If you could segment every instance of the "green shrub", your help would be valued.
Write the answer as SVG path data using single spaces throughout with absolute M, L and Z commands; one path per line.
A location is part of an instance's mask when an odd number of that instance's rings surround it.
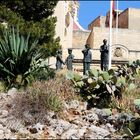
M 75 86 L 76 90 L 76 91 L 80 92 L 81 96 L 87 101 L 88 101 L 91 106 L 106 107 L 108 107 L 111 101 L 111 97 L 114 96 L 120 98 L 121 98 L 121 91 L 122 93 L 124 86 L 125 88 L 125 79 L 126 78 L 122 77 L 117 78 L 114 74 L 115 73 L 114 70 L 109 70 L 108 72 L 104 71 L 99 71 L 95 69 L 91 69 L 93 70 L 88 71 L 88 76 L 83 77 L 81 78 L 76 75 L 72 73 L 70 75 L 68 72 L 67 77 L 67 78 L 72 80 Z M 75 80 L 75 77 L 78 77 L 77 80 Z M 73 74 L 73 77 L 72 75 Z
M 36 48 L 38 48 L 37 43 L 38 41 L 36 40 L 32 42 L 30 42 L 29 37 L 30 39 L 30 35 L 29 35 L 26 37 L 23 36 L 19 34 L 19 31 L 17 27 L 16 29 L 14 27 L 7 29 L 3 28 L 0 38 L 0 77 L 5 81 L 6 85 L 10 86 L 21 85 L 23 84 L 24 85 L 29 82 L 33 78 L 32 74 L 36 71 L 45 66 L 46 67 L 43 62 L 45 61 L 42 58 L 41 60 L 42 53 Z
M 135 78 L 140 76 L 140 60 L 135 60 L 137 61 L 130 62 L 126 64 L 120 66 L 116 69 L 115 70 L 111 69 L 107 71 L 101 71 L 94 69 L 92 69 L 88 71 L 88 75 L 83 77 L 78 76 L 78 80 L 75 80 L 76 75 L 72 72 L 68 72 L 66 76 L 66 78 L 72 80 L 72 81 L 74 84 L 76 91 L 78 91 L 85 100 L 88 101 L 91 106 L 106 107 L 119 105 L 120 107 L 121 108 L 125 106 L 126 105 L 121 104 L 122 96 L 126 89 L 131 90 L 133 90 L 139 87 L 139 78 Z M 117 101 L 113 103 L 112 101 Z
M 51 68 L 48 67 L 47 69 L 45 68 L 46 69 L 43 68 L 33 74 L 33 75 L 35 78 L 35 80 L 44 81 L 44 80 L 48 80 L 54 78 L 55 78 L 55 70 Z

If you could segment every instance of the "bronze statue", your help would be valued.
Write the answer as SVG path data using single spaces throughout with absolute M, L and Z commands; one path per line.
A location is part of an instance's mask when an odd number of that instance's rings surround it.
M 62 64 L 65 65 L 65 64 L 62 59 L 62 50 L 60 48 L 57 52 L 56 59 L 56 70 L 62 69 Z
M 107 44 L 107 40 L 105 39 L 103 40 L 103 44 L 104 45 L 100 46 L 101 58 L 101 70 L 106 70 L 104 71 L 108 70 L 108 66 L 109 56 L 109 46 Z
M 67 66 L 68 71 L 69 70 L 72 70 L 73 68 L 73 64 L 72 64 L 74 57 L 74 55 L 72 53 L 72 49 L 68 49 L 68 54 L 69 54 L 67 58 L 66 57 L 66 62 L 65 62 Z
M 89 44 L 87 44 L 86 43 L 85 48 L 82 52 L 84 56 L 83 61 L 83 74 L 86 75 L 86 73 L 89 69 L 90 71 L 90 64 L 92 60 L 92 53 L 91 53 Z

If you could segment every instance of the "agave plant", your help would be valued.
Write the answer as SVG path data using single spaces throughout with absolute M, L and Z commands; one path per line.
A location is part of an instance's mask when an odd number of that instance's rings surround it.
M 38 47 L 37 45 L 38 41 L 36 40 L 32 42 L 29 40 L 30 36 L 30 34 L 26 37 L 20 35 L 19 30 L 20 29 L 12 27 L 8 29 L 3 29 L 2 32 L 0 42 L 0 77 L 7 83 L 5 84 L 11 85 L 16 83 L 18 78 L 18 82 L 22 83 L 26 83 L 25 82 L 31 74 L 33 72 L 41 67 L 40 65 L 42 61 L 40 61 L 42 54 L 37 48 Z

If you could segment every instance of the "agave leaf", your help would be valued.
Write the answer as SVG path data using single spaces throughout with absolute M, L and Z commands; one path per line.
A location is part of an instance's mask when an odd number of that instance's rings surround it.
M 7 50 L 7 46 L 6 48 L 7 45 L 6 46 L 3 40 L 1 40 L 0 43 L 0 50 L 1 54 L 7 55 L 6 54 Z
M 16 34 L 16 54 L 18 58 L 20 55 L 20 50 L 19 52 L 20 46 L 20 42 L 19 31 L 17 31 Z
M 29 44 L 28 40 L 29 42 L 30 32 L 27 37 L 24 45 L 24 48 L 26 51 L 31 48 L 28 47 L 28 42 Z
M 133 140 L 140 140 L 140 135 L 139 135 L 135 137 L 134 138 Z
M 0 63 L 0 69 L 5 72 L 9 75 L 11 75 L 15 77 L 15 75 L 7 69 Z
M 11 41 L 13 46 L 11 46 L 13 49 L 13 51 L 16 55 L 17 50 L 16 52 L 16 47 L 18 46 L 16 46 L 15 33 L 16 33 L 14 29 L 14 26 L 12 29 L 12 36 L 11 37 L 12 41 Z
M 37 46 L 38 40 L 36 40 L 31 44 L 30 49 L 28 46 L 28 52 L 31 53 L 35 50 L 36 46 Z
M 20 43 L 19 56 L 20 57 L 21 57 L 25 48 L 23 47 L 25 47 L 25 43 L 24 38 L 22 35 L 20 39 L 21 40 Z

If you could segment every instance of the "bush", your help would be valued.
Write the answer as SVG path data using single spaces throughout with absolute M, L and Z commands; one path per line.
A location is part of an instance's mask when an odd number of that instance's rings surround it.
M 103 107 L 109 107 L 112 102 L 112 98 L 114 101 L 116 98 L 116 101 L 119 100 L 119 103 L 122 99 L 122 95 L 125 91 L 127 87 L 130 90 L 134 89 L 138 87 L 139 86 L 135 84 L 139 82 L 138 80 L 135 80 L 135 77 L 139 75 L 140 70 L 139 66 L 139 62 L 138 59 L 135 63 L 135 60 L 133 63 L 120 66 L 117 67 L 119 68 L 115 70 L 111 69 L 108 71 L 101 71 L 94 69 L 88 71 L 88 75 L 83 77 L 78 76 L 72 72 L 67 72 L 66 78 L 69 79 L 71 79 L 74 84 L 76 91 L 78 91 L 85 100 L 88 101 L 88 102 L 91 107 L 94 106 L 102 108 Z M 113 103 L 112 106 L 114 106 Z
M 70 81 L 62 79 L 52 79 L 48 81 L 37 81 L 27 88 L 25 92 L 21 92 L 14 97 L 11 101 L 11 105 L 12 103 L 14 105 L 11 113 L 17 118 L 19 119 L 19 118 L 23 120 L 26 125 L 27 122 L 31 124 L 39 122 L 45 123 L 43 122 L 47 121 L 47 114 L 50 109 L 50 111 L 54 111 L 59 114 L 58 115 L 62 112 L 63 108 L 63 101 L 69 101 L 77 98 L 77 97 L 74 92 L 74 90 Z M 25 115 L 26 111 L 28 115 L 29 114 L 30 114 L 28 119 Z
M 8 87 L 9 87 L 17 85 L 24 85 L 28 83 L 33 77 L 32 76 L 33 73 L 43 67 L 47 67 L 45 66 L 47 65 L 42 62 L 45 60 L 41 59 L 42 53 L 43 52 L 39 52 L 37 48 L 38 48 L 37 43 L 38 41 L 36 40 L 32 42 L 31 43 L 29 39 L 30 35 L 29 35 L 26 37 L 23 36 L 19 34 L 19 32 L 18 28 L 13 28 L 7 29 L 3 28 L 2 33 L 0 37 L 0 76 L 5 82 Z
M 111 70 L 107 72 L 99 71 L 95 69 L 93 69 L 88 72 L 88 76 L 85 76 L 81 78 L 76 74 L 69 73 L 67 74 L 67 78 L 71 79 L 73 82 L 77 91 L 80 93 L 83 98 L 84 99 L 92 106 L 104 107 L 108 107 L 111 101 L 111 96 L 115 96 L 116 97 L 121 98 L 121 93 L 125 85 L 125 81 L 124 77 L 121 77 L 117 78 L 114 74 L 114 70 Z
M 48 66 L 47 70 L 45 67 L 45 69 L 43 68 L 33 74 L 33 75 L 35 78 L 35 80 L 43 81 L 55 78 L 55 69 L 49 68 Z
M 137 113 L 134 102 L 135 99 L 140 99 L 140 88 L 138 87 L 134 89 L 129 89 L 129 87 L 125 88 L 127 89 L 122 93 L 122 99 L 120 100 L 113 98 L 111 99 L 112 103 L 111 101 L 110 106 L 112 108 L 114 108 L 118 109 L 121 113 L 121 111 L 125 112 L 129 112 L 133 114 Z

